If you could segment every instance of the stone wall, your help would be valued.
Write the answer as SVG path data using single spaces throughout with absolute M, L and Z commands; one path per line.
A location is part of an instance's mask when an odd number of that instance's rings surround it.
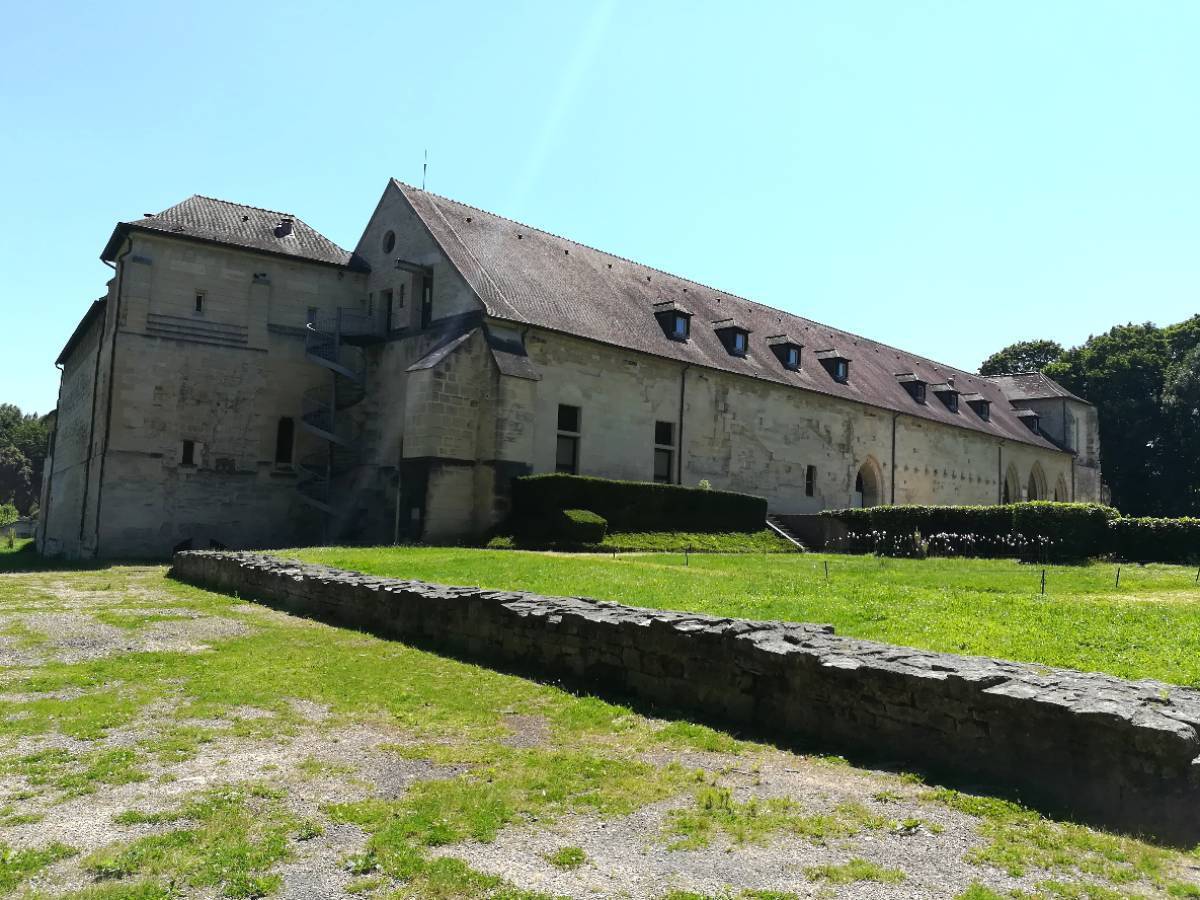
M 268 602 L 289 611 L 572 682 L 591 690 L 626 694 L 706 719 L 813 743 L 825 750 L 865 753 L 924 771 L 946 772 L 1015 789 L 1026 802 L 1088 821 L 1190 844 L 1200 838 L 1200 693 L 1156 682 L 1128 682 L 1116 678 L 975 657 L 957 657 L 835 636 L 830 626 L 742 620 L 651 610 L 597 601 L 385 579 L 251 554 L 187 553 L 176 555 L 172 575 L 194 584 Z

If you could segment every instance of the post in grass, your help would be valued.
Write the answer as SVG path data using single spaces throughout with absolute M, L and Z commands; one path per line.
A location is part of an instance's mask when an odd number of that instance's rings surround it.
M 691 547 L 685 547 L 685 568 L 690 566 L 689 556 Z
M 1116 572 L 1115 587 L 1119 589 L 1120 580 L 1121 568 L 1122 567 L 1118 566 Z
M 1041 574 L 1041 593 L 1044 597 L 1045 594 L 1046 580 L 1046 571 L 1043 567 Z
M 829 580 L 829 565 L 828 560 L 824 560 L 824 568 L 825 576 L 826 580 Z

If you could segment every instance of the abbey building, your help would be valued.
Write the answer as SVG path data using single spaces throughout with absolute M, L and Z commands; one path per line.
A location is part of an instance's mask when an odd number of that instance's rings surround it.
M 724 488 L 766 496 L 772 513 L 795 514 L 862 503 L 989 504 L 1025 499 L 1100 500 L 1102 491 L 1096 409 L 1039 373 L 984 378 L 597 250 L 391 180 L 354 251 L 343 250 L 293 215 L 197 196 L 152 216 L 118 224 L 101 255 L 114 271 L 105 294 L 88 308 L 56 360 L 63 372 L 37 539 L 43 552 L 78 557 L 159 557 L 181 547 L 282 547 L 324 542 L 440 541 L 478 536 L 504 517 L 514 476 L 553 471 Z

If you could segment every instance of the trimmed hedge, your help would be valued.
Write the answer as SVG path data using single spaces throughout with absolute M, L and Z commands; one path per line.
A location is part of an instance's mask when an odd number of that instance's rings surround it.
M 561 540 L 568 543 L 591 544 L 597 544 L 605 539 L 608 523 L 603 517 L 587 510 L 575 509 L 562 510 L 559 526 Z
M 561 474 L 522 476 L 513 480 L 511 496 L 511 521 L 516 531 L 533 532 L 544 531 L 549 523 L 557 521 L 560 511 L 569 509 L 590 510 L 607 520 L 609 529 L 615 532 L 687 531 L 694 532 L 755 532 L 764 528 L 768 502 L 763 498 L 737 493 L 647 482 L 634 482 Z
M 976 541 L 978 555 L 1003 555 L 1015 548 L 1021 556 L 1066 560 L 1081 559 L 1110 552 L 1109 524 L 1120 515 L 1113 508 L 1097 504 L 1034 501 L 1023 503 L 989 506 L 889 506 L 825 511 L 821 514 L 840 520 L 856 535 L 883 535 L 888 541 L 900 536 L 907 538 L 916 533 L 927 539 L 937 535 L 955 536 L 956 540 L 947 542 L 947 548 L 970 548 L 969 536 Z M 1019 540 L 1006 540 L 1013 535 Z
M 1113 553 L 1122 559 L 1138 562 L 1161 562 L 1176 563 L 1200 561 L 1200 518 L 1119 518 L 1109 524 L 1110 545 Z

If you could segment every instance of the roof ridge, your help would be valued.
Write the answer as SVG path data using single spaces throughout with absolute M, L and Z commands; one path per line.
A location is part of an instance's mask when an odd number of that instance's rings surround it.
M 795 318 L 811 326 L 835 330 L 854 339 L 865 341 L 877 346 L 958 374 L 974 377 L 986 377 L 932 359 L 845 329 L 827 325 L 797 314 L 691 279 L 575 240 L 462 201 L 414 186 L 393 177 L 392 181 L 401 187 L 426 194 L 434 198 L 452 203 L 518 226 L 630 264 L 644 268 L 670 278 L 681 280 L 721 295 L 727 298 L 752 304 L 766 310 Z
M 244 208 L 265 212 L 288 217 L 296 221 L 303 221 L 292 213 L 284 211 L 270 209 L 249 204 L 226 200 L 222 198 L 213 197 L 208 195 L 193 194 L 192 197 Z

